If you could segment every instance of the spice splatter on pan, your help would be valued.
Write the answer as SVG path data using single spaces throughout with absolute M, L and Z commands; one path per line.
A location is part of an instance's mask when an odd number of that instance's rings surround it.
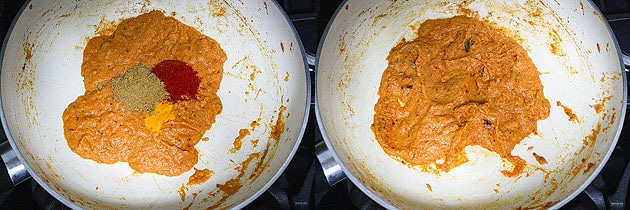
M 217 42 L 171 17 L 166 17 L 162 12 L 154 11 L 121 21 L 112 35 L 98 36 L 90 39 L 84 51 L 81 73 L 84 78 L 85 94 L 77 98 L 63 113 L 64 133 L 71 150 L 82 157 L 101 163 L 127 162 L 131 168 L 142 173 L 155 173 L 170 176 L 176 176 L 191 169 L 197 163 L 198 153 L 195 146 L 215 121 L 215 116 L 221 112 L 222 105 L 217 93 L 223 75 L 223 63 L 227 60 L 226 55 Z
M 502 172 L 506 176 L 512 177 L 519 174 L 525 168 L 525 160 L 510 153 L 522 139 L 537 131 L 537 121 L 549 117 L 550 104 L 543 94 L 543 87 L 539 77 L 539 72 L 525 51 L 519 44 L 485 22 L 462 16 L 426 21 L 418 28 L 418 39 L 401 43 L 393 48 L 387 58 L 388 66 L 383 74 L 378 94 L 380 98 L 375 106 L 374 122 L 371 128 L 384 151 L 408 164 L 420 166 L 429 171 L 446 172 L 468 161 L 465 152 L 465 146 L 478 145 L 497 153 L 508 163 Z

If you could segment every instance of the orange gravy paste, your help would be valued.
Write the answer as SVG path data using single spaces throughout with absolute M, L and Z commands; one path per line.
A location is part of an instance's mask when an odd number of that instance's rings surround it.
M 511 152 L 520 141 L 537 130 L 537 121 L 549 117 L 550 104 L 543 94 L 543 87 L 539 77 L 539 72 L 526 52 L 518 43 L 487 23 L 473 18 L 458 16 L 453 18 L 429 20 L 421 24 L 417 32 L 418 37 L 414 40 L 405 41 L 392 48 L 387 58 L 388 66 L 382 76 L 378 93 L 380 97 L 375 106 L 374 121 L 371 128 L 383 150 L 389 155 L 407 164 L 418 166 L 430 171 L 448 171 L 468 161 L 464 150 L 466 146 L 477 145 L 496 153 L 513 165 L 502 171 L 505 176 L 514 176 L 523 171 L 526 162 L 520 157 L 511 155 Z
M 64 133 L 71 150 L 82 157 L 101 163 L 127 162 L 131 168 L 140 173 L 154 173 L 169 176 L 177 176 L 190 169 L 198 162 L 198 152 L 195 146 L 215 121 L 215 117 L 222 111 L 222 104 L 216 93 L 222 80 L 223 64 L 227 58 L 219 43 L 171 17 L 166 17 L 162 12 L 153 11 L 139 16 L 123 20 L 111 35 L 98 36 L 90 39 L 84 51 L 81 73 L 84 78 L 85 93 L 69 105 L 63 114 Z M 197 73 L 200 83 L 196 99 L 174 102 L 175 119 L 165 122 L 162 127 L 162 134 L 153 132 L 146 128 L 143 120 L 152 113 L 127 109 L 113 97 L 113 90 L 109 83 L 112 78 L 121 75 L 128 69 L 141 62 L 151 67 L 165 60 L 177 60 L 187 62 Z

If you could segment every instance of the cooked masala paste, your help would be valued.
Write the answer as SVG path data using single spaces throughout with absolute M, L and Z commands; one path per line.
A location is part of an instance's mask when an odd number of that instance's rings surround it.
M 85 93 L 70 104 L 63 113 L 64 133 L 70 149 L 81 157 L 103 163 L 127 162 L 131 168 L 140 173 L 154 173 L 169 176 L 176 176 L 193 168 L 198 160 L 198 153 L 195 146 L 215 121 L 215 117 L 222 111 L 222 103 L 216 93 L 222 79 L 223 65 L 227 58 L 219 43 L 171 17 L 166 17 L 161 11 L 153 11 L 136 17 L 123 20 L 111 35 L 98 36 L 89 40 L 84 51 L 81 73 L 84 78 Z
M 501 173 L 510 177 L 520 174 L 525 166 L 525 161 L 520 157 L 511 155 L 511 152 L 520 141 L 537 130 L 537 121 L 549 117 L 550 105 L 543 93 L 543 87 L 539 77 L 539 72 L 525 50 L 514 40 L 508 37 L 485 21 L 463 16 L 457 16 L 453 18 L 428 20 L 421 24 L 417 32 L 417 38 L 410 41 L 403 41 L 391 49 L 387 58 L 388 66 L 382 76 L 378 93 L 380 97 L 376 103 L 374 121 L 371 128 L 378 142 L 387 154 L 404 163 L 436 172 L 446 172 L 468 161 L 464 151 L 466 146 L 477 145 L 494 152 L 512 165 L 505 168 Z

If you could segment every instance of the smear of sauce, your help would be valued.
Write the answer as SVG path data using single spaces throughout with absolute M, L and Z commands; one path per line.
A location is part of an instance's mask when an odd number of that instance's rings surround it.
M 603 110 L 604 112 L 605 107 L 605 103 L 613 98 L 611 97 L 613 96 L 608 96 L 610 97 L 606 97 L 602 99 L 602 101 L 595 105 L 594 108 L 597 114 L 601 113 Z
M 585 137 L 584 142 L 583 140 L 584 145 L 589 145 L 596 142 L 598 136 L 601 130 L 601 122 L 598 122 L 598 123 L 595 128 L 591 130 L 591 134 Z
M 589 171 L 593 169 L 593 167 L 597 164 L 592 163 L 588 163 L 584 171 L 583 170 L 583 174 L 585 174 L 589 172 Z
M 223 184 L 217 184 L 216 186 L 219 190 L 223 191 L 225 195 L 221 199 L 218 203 L 217 201 L 215 205 L 208 208 L 209 209 L 214 209 L 218 207 L 218 205 L 222 204 L 229 196 L 235 194 L 242 188 L 243 184 L 241 180 L 246 173 L 247 168 L 251 164 L 254 159 L 259 157 L 261 153 L 254 153 L 249 155 L 249 157 L 239 165 L 239 166 L 235 168 L 239 173 L 237 176 L 227 181 Z M 209 196 L 216 196 L 212 193 L 210 193 Z
M 574 114 L 572 109 L 564 105 L 559 101 L 558 102 L 557 100 L 556 105 L 563 108 L 565 114 L 569 117 L 569 121 L 576 123 L 577 123 L 579 119 L 578 118 L 576 114 Z
M 263 1 L 264 9 L 265 7 L 266 14 L 268 14 L 268 6 L 266 1 Z
M 186 197 L 186 188 L 184 184 L 182 184 L 180 188 L 179 187 L 178 192 L 180 196 L 181 201 L 184 201 Z
M 117 27 L 118 23 L 115 21 L 108 21 L 104 18 L 106 17 L 104 16 L 102 17 L 101 18 L 99 24 L 94 26 L 95 28 L 95 34 L 99 35 L 100 36 L 105 36 L 112 35 L 115 31 Z
M 193 197 L 192 201 L 189 203 L 189 205 L 182 209 L 185 210 L 189 210 L 192 205 L 193 205 L 194 201 L 197 197 L 198 193 L 192 193 Z
M 279 141 L 282 134 L 284 130 L 285 126 L 284 122 L 284 118 L 283 114 L 285 110 L 286 111 L 287 108 L 284 106 L 280 106 L 278 115 L 275 123 L 271 128 L 271 137 L 277 141 Z
M 23 48 L 25 56 L 25 58 L 28 62 L 31 59 L 33 54 L 32 51 L 34 44 L 28 43 L 28 41 L 25 41 L 23 44 Z
M 604 109 L 604 104 L 596 104 L 594 107 L 594 108 L 597 114 L 598 112 L 598 114 L 601 113 Z
M 237 136 L 233 143 L 233 148 L 232 148 L 227 152 L 231 153 L 234 153 L 240 150 L 242 146 L 243 140 L 247 135 L 250 135 L 250 131 L 247 129 L 240 129 L 239 132 L 239 136 Z
M 251 129 L 254 130 L 255 130 L 256 127 L 260 126 L 260 123 L 257 121 L 252 121 L 250 124 Z
M 253 148 L 257 147 L 259 140 L 260 139 L 256 139 L 254 140 L 250 140 L 250 144 L 251 143 Z
M 549 44 L 550 50 L 554 55 L 562 56 L 566 56 L 567 55 L 563 52 L 561 47 L 562 39 L 559 34 L 555 29 L 552 29 L 551 33 L 550 31 L 548 36 L 552 38 L 552 42 Z
M 195 171 L 193 175 L 190 176 L 187 184 L 189 185 L 193 185 L 200 184 L 208 180 L 214 173 L 214 171 L 207 169 L 200 170 L 196 168 L 194 168 Z
M 226 12 L 227 8 L 223 6 L 217 6 L 219 7 L 214 7 L 215 9 L 216 10 L 212 11 L 212 16 L 217 17 L 221 17 L 225 16 L 227 11 Z
M 601 48 L 599 43 L 596 43 L 597 49 L 598 52 L 601 53 Z
M 533 156 L 539 164 L 543 165 L 548 163 L 545 157 L 541 156 L 536 153 L 532 153 Z

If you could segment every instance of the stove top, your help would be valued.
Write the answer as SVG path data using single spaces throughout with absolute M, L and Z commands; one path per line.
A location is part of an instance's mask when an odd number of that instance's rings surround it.
M 323 140 L 318 128 L 313 109 L 311 113 L 304 136 L 297 152 L 284 172 L 274 184 L 263 194 L 244 209 L 383 209 L 379 205 L 365 195 L 349 181 L 343 180 L 333 186 L 329 186 L 319 163 L 316 158 L 315 145 Z M 595 180 L 580 194 L 561 209 L 630 209 L 624 206 L 629 198 L 627 192 L 630 185 L 630 134 L 629 123 L 626 123 L 612 155 L 607 163 Z M 307 53 L 312 79 L 315 56 L 321 35 L 334 12 L 343 0 L 277 0 L 289 16 L 297 30 L 302 40 Z M 64 205 L 54 199 L 34 181 L 30 179 L 18 185 L 4 201 L 0 199 L 0 209 L 68 209 Z M 625 55 L 630 55 L 630 38 L 622 36 L 630 33 L 630 2 L 626 0 L 593 0 L 606 17 L 617 36 L 618 41 Z M 0 37 L 4 37 L 13 19 L 26 0 L 0 0 Z M 0 129 L 1 142 L 6 140 L 4 133 Z M 630 62 L 630 56 L 623 57 Z M 627 115 L 625 122 L 629 122 Z

